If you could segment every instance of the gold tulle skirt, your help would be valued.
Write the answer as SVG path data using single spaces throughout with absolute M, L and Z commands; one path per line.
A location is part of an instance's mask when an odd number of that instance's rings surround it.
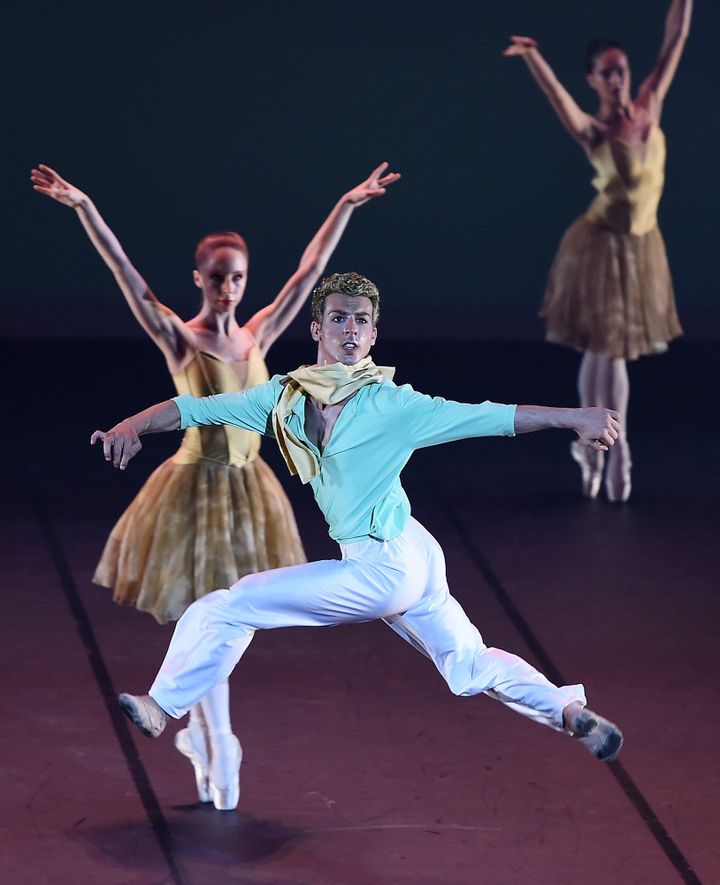
M 154 472 L 112 530 L 93 578 L 95 583 L 112 588 L 114 601 L 151 613 L 160 623 L 178 619 L 192 602 L 215 589 L 226 588 L 245 575 L 275 568 L 303 563 L 306 559 L 290 504 L 273 472 L 259 457 L 241 468 L 204 461 L 191 464 L 176 464 L 172 459 L 165 462 Z
M 621 233 L 581 217 L 573 223 L 564 235 L 552 266 L 540 315 L 546 319 L 546 340 L 627 360 L 666 350 L 668 342 L 683 333 L 676 312 L 672 282 L 662 235 L 657 227 L 642 236 Z

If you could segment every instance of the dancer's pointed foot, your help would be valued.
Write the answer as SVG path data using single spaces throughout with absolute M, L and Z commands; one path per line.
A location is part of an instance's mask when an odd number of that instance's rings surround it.
M 242 748 L 236 736 L 232 734 L 212 736 L 212 757 L 209 776 L 209 789 L 211 798 L 216 809 L 221 810 L 232 810 L 236 808 L 239 802 L 240 791 L 239 772 L 242 759 Z
M 191 761 L 194 770 L 199 801 L 205 803 L 212 801 L 209 779 L 209 754 L 206 731 L 200 726 L 192 724 L 176 733 L 174 741 L 176 749 L 183 755 Z
M 583 706 L 580 702 L 574 702 L 565 707 L 563 713 L 565 726 L 588 750 L 595 758 L 605 762 L 613 762 L 618 756 L 623 744 L 623 735 L 618 726 Z
M 614 503 L 624 503 L 629 499 L 631 492 L 631 474 L 632 462 L 629 444 L 626 438 L 618 438 L 610 452 L 605 480 L 605 488 L 608 500 Z
M 592 449 L 578 440 L 571 442 L 570 450 L 572 458 L 579 465 L 581 470 L 583 496 L 590 498 L 596 498 L 599 493 L 603 472 L 605 452 Z
M 158 737 L 166 727 L 167 721 L 167 714 L 150 695 L 137 696 L 121 693 L 118 698 L 122 711 L 139 730 L 148 737 Z

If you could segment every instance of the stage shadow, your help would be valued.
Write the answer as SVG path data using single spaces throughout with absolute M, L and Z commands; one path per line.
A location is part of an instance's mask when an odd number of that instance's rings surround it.
M 174 806 L 166 816 L 169 836 L 170 851 L 177 860 L 194 865 L 223 866 L 228 867 L 256 863 L 285 856 L 292 848 L 306 837 L 304 831 L 286 826 L 276 821 L 255 819 L 251 815 L 235 812 L 219 812 L 210 805 L 199 804 Z M 69 838 L 94 857 L 100 857 L 118 867 L 158 872 L 158 883 L 167 881 L 166 864 L 158 837 L 150 824 L 143 819 L 126 823 L 113 827 L 77 827 L 67 834 Z

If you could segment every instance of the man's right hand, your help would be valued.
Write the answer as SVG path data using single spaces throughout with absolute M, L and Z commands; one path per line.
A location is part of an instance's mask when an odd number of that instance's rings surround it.
M 95 430 L 91 436 L 90 444 L 94 445 L 97 441 L 102 441 L 105 460 L 113 462 L 113 466 L 121 470 L 125 469 L 129 461 L 141 450 L 142 446 L 138 434 L 130 420 L 125 419 L 107 431 Z

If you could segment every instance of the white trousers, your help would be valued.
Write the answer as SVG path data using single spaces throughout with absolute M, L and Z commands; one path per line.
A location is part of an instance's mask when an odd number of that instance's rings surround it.
M 436 539 L 412 517 L 402 535 L 386 543 L 371 539 L 341 545 L 342 559 L 321 561 L 248 575 L 229 588 L 212 592 L 192 604 L 178 622 L 164 661 L 149 693 L 168 714 L 178 719 L 214 685 L 227 679 L 251 641 L 256 630 L 295 626 L 323 626 L 382 619 L 398 634 L 432 660 L 454 694 L 466 696 L 484 692 L 541 723 L 559 730 L 563 728 L 562 709 L 572 701 L 586 702 L 583 685 L 557 687 L 523 659 L 502 650 L 486 647 L 479 632 L 449 592 L 443 553 Z

